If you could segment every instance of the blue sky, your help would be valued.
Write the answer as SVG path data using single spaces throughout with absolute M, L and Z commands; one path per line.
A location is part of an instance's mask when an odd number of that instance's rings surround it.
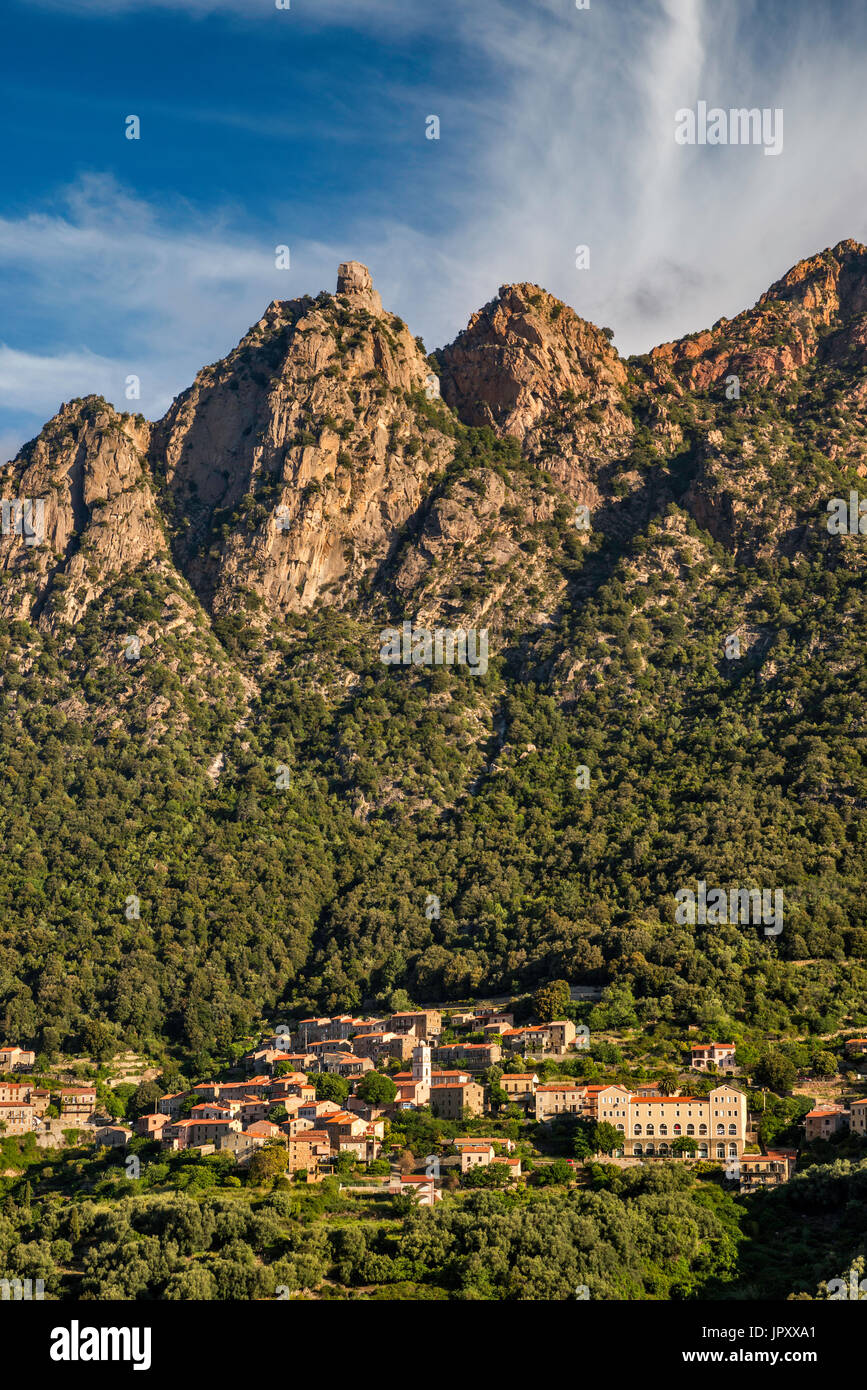
M 796 260 L 850 235 L 866 241 L 867 9 L 862 0 L 725 0 L 590 0 L 589 10 L 565 0 L 298 0 L 283 11 L 267 0 L 6 0 L 2 55 L 0 253 L 0 457 L 7 457 L 70 397 L 96 390 L 123 408 L 126 376 L 140 376 L 142 412 L 156 418 L 201 366 L 226 353 L 271 300 L 332 288 L 340 259 L 365 260 L 384 299 L 432 348 L 451 338 L 504 281 L 528 279 L 544 285 L 595 322 L 611 326 L 621 352 L 638 351 L 743 309 Z M 702 98 L 711 104 L 784 108 L 784 150 L 778 159 L 750 147 L 684 148 L 674 142 L 674 112 Z M 291 269 L 276 269 L 274 247 L 291 247 Z M 590 245 L 590 270 L 574 267 L 577 244 Z M 141 140 L 123 136 L 129 114 L 141 118 Z M 427 115 L 440 118 L 440 140 L 425 139 Z

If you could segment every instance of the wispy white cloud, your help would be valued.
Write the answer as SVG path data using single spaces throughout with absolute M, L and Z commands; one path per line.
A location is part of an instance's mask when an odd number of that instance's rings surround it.
M 47 402 L 58 402 L 87 394 L 116 395 L 123 384 L 122 365 L 86 351 L 44 356 L 18 351 L 0 343 L 0 407 L 36 415 L 44 413 Z
M 251 23 L 273 22 L 312 24 L 327 22 L 350 23 L 359 18 L 369 23 L 386 21 L 390 24 L 413 28 L 438 23 L 434 7 L 407 0 L 292 0 L 282 8 L 278 8 L 275 0 L 17 0 L 22 4 L 87 16 L 122 16 L 146 11 L 184 14 L 200 19 L 223 15 L 233 15 Z
M 501 115 L 489 138 L 481 185 L 460 208 L 449 250 L 461 265 L 460 294 L 469 279 L 480 303 L 505 280 L 533 279 L 564 298 L 586 317 L 613 326 L 620 351 L 640 351 L 747 306 L 796 260 L 846 236 L 867 240 L 863 143 L 867 106 L 863 80 L 865 24 L 824 22 L 813 6 L 789 6 L 771 36 L 761 20 L 767 8 L 743 0 L 722 7 L 705 0 L 672 0 L 628 6 L 595 3 L 585 12 L 547 0 L 537 6 L 510 9 L 512 28 L 493 18 L 497 5 L 472 7 L 478 42 L 501 61 L 502 83 L 490 105 Z M 783 107 L 785 116 L 784 152 L 770 160 L 756 147 L 685 148 L 674 143 L 674 112 L 700 98 L 724 106 Z M 575 270 L 574 247 L 590 244 L 590 271 Z M 458 310 L 449 285 L 440 299 L 440 321 Z
M 68 191 L 61 211 L 0 220 L 0 274 L 6 272 L 33 311 L 54 322 L 54 347 L 42 356 L 12 344 L 0 350 L 0 407 L 47 418 L 69 397 L 97 392 L 122 409 L 138 409 L 152 417 L 160 415 L 201 366 L 229 350 L 274 298 L 289 298 L 334 281 L 339 254 L 334 249 L 274 233 L 273 238 L 231 230 L 227 220 L 186 209 L 160 210 L 120 189 L 112 179 L 88 175 Z M 125 382 L 129 375 L 139 376 L 141 396 L 135 404 L 125 398 Z M 284 243 L 290 245 L 291 269 L 276 269 L 275 249 Z
M 140 374 L 143 412 L 158 415 L 199 366 L 227 351 L 270 300 L 333 287 L 337 261 L 355 256 L 369 264 L 385 301 L 432 347 L 450 339 L 503 282 L 528 279 L 544 285 L 594 321 L 612 326 L 620 351 L 638 351 L 745 308 L 794 261 L 848 235 L 867 241 L 867 184 L 862 147 L 867 111 L 862 71 L 867 34 L 854 9 L 844 24 L 794 0 L 770 43 L 762 21 L 770 5 L 739 0 L 722 7 L 705 0 L 594 1 L 588 12 L 560 0 L 415 3 L 404 0 L 294 0 L 291 16 L 319 22 L 426 26 L 478 57 L 485 80 L 463 98 L 459 137 L 446 117 L 440 143 L 420 141 L 419 160 L 431 158 L 430 192 L 423 205 L 400 199 L 400 187 L 372 187 L 364 219 L 356 212 L 327 243 L 294 239 L 289 206 L 271 237 L 233 213 L 153 205 L 96 176 L 81 180 L 61 210 L 0 222 L 0 267 L 23 275 L 32 304 L 58 321 L 49 359 L 107 358 L 112 372 Z M 773 160 L 754 147 L 687 149 L 674 142 L 674 112 L 703 98 L 712 104 L 784 108 L 785 151 Z M 261 12 L 256 0 L 157 0 L 161 8 L 204 14 L 241 9 L 249 21 Z M 37 384 L 25 397 L 47 415 L 60 402 L 47 374 L 34 371 Z M 136 0 L 77 0 L 79 11 L 103 12 L 136 9 Z M 274 269 L 274 242 L 292 245 L 292 272 Z M 591 270 L 575 269 L 575 246 L 591 246 Z

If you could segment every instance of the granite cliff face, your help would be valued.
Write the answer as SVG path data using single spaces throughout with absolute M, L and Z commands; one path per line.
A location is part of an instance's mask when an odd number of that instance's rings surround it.
M 356 593 L 359 584 L 385 562 L 399 530 L 420 506 L 428 477 L 450 458 L 453 441 L 419 410 L 437 384 L 424 354 L 401 320 L 384 312 L 366 269 L 353 261 L 339 268 L 337 295 L 273 303 L 228 359 L 202 372 L 154 431 L 155 466 L 163 468 L 176 515 L 176 556 L 205 604 L 216 613 L 229 612 L 241 600 L 256 623 L 258 614 L 274 617 L 307 609 L 319 601 L 338 602 Z
M 624 363 L 603 331 L 534 284 L 505 285 L 452 343 L 430 358 L 402 321 L 384 309 L 367 268 L 353 261 L 339 266 L 336 293 L 272 303 L 228 357 L 204 369 L 157 424 L 120 414 L 95 397 L 67 404 L 3 473 L 3 498 L 35 498 L 44 504 L 44 534 L 25 538 L 6 525 L 0 543 L 0 613 L 60 634 L 74 626 L 119 576 L 157 569 L 192 608 L 256 634 L 324 605 L 369 616 L 408 611 L 432 620 L 485 621 L 505 631 L 550 622 L 567 593 L 569 568 L 595 536 L 620 545 L 676 499 L 718 542 L 755 556 L 794 539 L 798 499 L 777 500 L 764 516 L 762 498 L 786 451 L 783 437 L 753 425 L 735 450 L 726 431 L 747 416 L 757 392 L 791 392 L 824 372 L 834 378 L 847 411 L 845 422 L 829 416 L 820 441 L 829 458 L 867 469 L 862 421 L 867 400 L 867 250 L 848 240 L 797 265 L 737 318 Z M 487 427 L 504 445 L 495 468 L 472 433 Z
M 9 617 L 34 619 L 46 630 L 57 631 L 77 622 L 113 579 L 142 565 L 168 560 L 168 543 L 147 460 L 151 426 L 140 417 L 122 416 L 96 397 L 64 405 L 38 436 L 2 474 L 3 497 L 23 502 L 26 522 L 28 503 L 41 502 L 38 530 L 33 510 L 33 534 L 25 538 L 10 530 L 0 538 L 0 564 L 5 582 L 0 589 L 0 612 Z
M 680 391 L 706 391 L 720 385 L 732 374 L 750 381 L 754 388 L 791 379 L 797 371 L 818 357 L 840 355 L 851 347 L 863 357 L 867 303 L 867 249 L 849 239 L 820 254 L 800 262 L 760 297 L 755 307 L 736 316 L 733 320 L 721 319 L 713 328 L 677 342 L 660 345 L 650 352 L 651 372 L 657 384 L 665 383 Z
M 520 284 L 501 287 L 497 298 L 471 317 L 468 327 L 441 353 L 443 397 L 467 425 L 490 426 L 500 434 L 518 437 L 527 456 L 539 462 L 577 496 L 592 487 L 593 470 L 626 445 L 633 427 L 626 401 L 627 370 L 604 332 L 578 317 L 574 311 L 536 285 Z

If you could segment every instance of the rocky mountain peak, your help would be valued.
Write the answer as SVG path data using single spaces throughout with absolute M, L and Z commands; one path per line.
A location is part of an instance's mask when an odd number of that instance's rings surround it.
M 759 298 L 757 307 L 779 302 L 789 303 L 806 311 L 819 323 L 829 324 L 836 315 L 847 318 L 867 311 L 867 248 L 848 238 L 818 255 L 801 260 Z
M 175 500 L 175 553 L 198 595 L 212 612 L 235 612 L 241 589 L 262 618 L 309 608 L 327 591 L 333 603 L 355 594 L 362 574 L 384 563 L 397 532 L 420 505 L 426 476 L 444 465 L 454 446 L 420 411 L 432 372 L 424 352 L 403 321 L 383 309 L 367 267 L 352 260 L 339 266 L 336 294 L 273 303 L 231 354 L 199 374 L 192 388 L 177 399 L 155 432 L 155 468 L 162 469 Z
M 36 535 L 8 529 L 0 539 L 0 567 L 4 580 L 0 593 L 0 611 L 6 616 L 37 619 L 45 629 L 76 622 L 113 579 L 167 553 L 162 522 L 146 460 L 151 428 L 143 418 L 120 414 L 101 398 L 93 396 L 66 403 L 3 472 L 2 498 L 38 507 Z
M 713 328 L 655 348 L 650 353 L 651 374 L 657 384 L 667 384 L 690 391 L 711 389 L 732 374 L 761 388 L 775 382 L 784 383 L 816 357 L 829 330 L 837 329 L 837 340 L 827 346 L 828 355 L 843 356 L 853 349 L 863 361 L 867 358 L 867 336 L 862 316 L 867 312 L 867 248 L 850 239 L 798 263 L 761 295 L 754 307 L 730 319 L 720 319 Z
M 464 331 L 437 355 L 442 364 L 442 395 L 467 425 L 489 425 L 502 434 L 511 434 L 523 440 L 539 428 L 548 412 L 559 408 L 562 399 L 602 410 L 619 405 L 620 388 L 626 384 L 626 370 L 607 334 L 537 285 L 524 283 L 502 286 L 497 297 L 473 315 Z

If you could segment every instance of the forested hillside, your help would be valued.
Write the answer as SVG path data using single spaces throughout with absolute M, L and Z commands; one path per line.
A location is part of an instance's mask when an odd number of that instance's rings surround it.
M 849 241 L 797 266 L 739 318 L 624 363 L 601 331 L 534 285 L 505 286 L 452 345 L 432 355 L 380 303 L 362 267 L 342 267 L 337 294 L 273 305 L 227 360 L 204 370 L 158 425 L 118 413 L 97 397 L 68 404 L 1 474 L 3 498 L 45 498 L 45 536 L 0 538 L 3 778 L 0 788 L 0 1031 L 19 1041 L 72 1051 L 127 1046 L 192 1052 L 202 1072 L 262 1019 L 309 1009 L 355 1009 L 403 990 L 418 1003 L 528 988 L 553 977 L 615 986 L 603 1007 L 610 1027 L 640 1019 L 698 1022 L 722 1036 L 736 1023 L 825 1034 L 862 1010 L 867 987 L 864 535 L 829 531 L 829 502 L 859 489 L 867 472 L 867 250 Z M 773 938 L 754 925 L 677 925 L 674 893 L 695 883 L 784 890 L 785 927 Z M 490 668 L 382 664 L 380 633 L 402 623 L 489 630 Z

